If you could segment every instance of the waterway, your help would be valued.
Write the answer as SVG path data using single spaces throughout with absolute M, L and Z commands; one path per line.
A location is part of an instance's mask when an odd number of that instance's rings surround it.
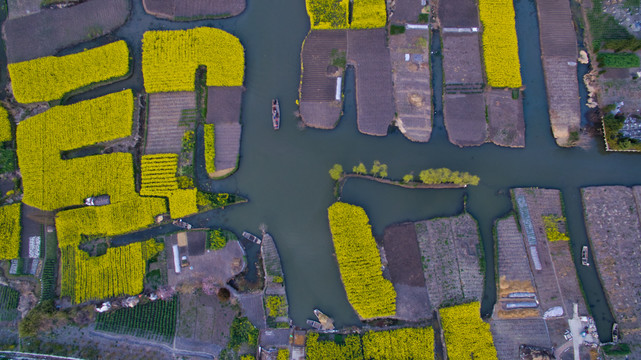
M 206 180 L 202 162 L 197 162 L 200 183 L 213 191 L 236 192 L 248 198 L 249 203 L 196 216 L 189 221 L 198 226 L 223 226 L 239 234 L 244 230 L 258 232 L 259 223 L 265 223 L 274 237 L 281 255 L 285 273 L 291 317 L 295 324 L 303 326 L 306 318 L 313 318 L 312 310 L 317 307 L 335 318 L 337 327 L 358 324 L 358 319 L 346 299 L 335 258 L 327 221 L 326 209 L 333 201 L 333 183 L 327 172 L 336 162 L 349 169 L 360 161 L 370 165 L 375 159 L 388 164 L 390 178 L 399 178 L 412 171 L 416 174 L 427 168 L 446 167 L 479 175 L 481 179 L 479 186 L 458 190 L 412 190 L 357 179 L 349 180 L 345 185 L 342 200 L 365 207 L 370 218 L 375 235 L 380 236 L 384 228 L 392 223 L 455 215 L 466 209 L 478 220 L 488 268 L 482 311 L 488 315 L 495 300 L 492 226 L 495 220 L 511 210 L 509 188 L 535 186 L 562 190 L 575 262 L 580 263 L 580 247 L 587 243 L 579 188 L 592 185 L 635 185 L 641 178 L 640 158 L 636 155 L 604 153 L 601 141 L 595 140 L 591 148 L 562 149 L 556 146 L 550 130 L 544 82 L 542 73 L 535 6 L 532 0 L 515 0 L 524 90 L 524 108 L 526 128 L 526 149 L 510 149 L 488 144 L 478 147 L 461 149 L 448 142 L 441 109 L 441 80 L 434 78 L 434 128 L 430 142 L 426 144 L 412 143 L 396 132 L 382 138 L 363 135 L 357 131 L 353 76 L 349 72 L 346 80 L 344 116 L 334 131 L 299 129 L 295 103 L 300 76 L 300 49 L 309 27 L 304 0 L 248 1 L 246 12 L 232 19 L 177 23 L 157 19 L 144 13 L 139 0 L 134 0 L 130 20 L 112 36 L 126 39 L 133 51 L 134 73 L 130 79 L 75 97 L 71 101 L 97 96 L 128 87 L 142 89 L 140 42 L 144 30 L 188 28 L 205 25 L 221 28 L 239 37 L 246 50 L 246 91 L 243 97 L 241 154 L 239 170 L 223 181 Z M 591 310 L 596 319 L 602 340 L 607 341 L 612 320 L 594 268 L 579 267 L 579 275 Z M 270 100 L 275 97 L 281 98 L 282 124 L 280 131 L 272 130 L 270 118 Z M 440 68 L 440 58 L 435 54 L 434 65 Z

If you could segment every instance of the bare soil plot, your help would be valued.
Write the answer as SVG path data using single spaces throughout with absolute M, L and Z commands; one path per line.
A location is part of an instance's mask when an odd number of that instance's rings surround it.
M 143 0 L 143 5 L 146 12 L 155 16 L 172 20 L 191 19 L 232 17 L 238 15 L 244 11 L 246 4 L 245 0 L 192 0 L 188 1 L 180 0 Z
M 572 132 L 578 131 L 580 127 L 580 100 L 578 89 L 577 70 L 576 65 L 569 65 L 568 62 L 576 62 L 576 57 L 562 56 L 544 56 L 542 60 L 548 100 L 549 115 L 553 133 L 558 145 L 567 145 L 570 134 Z
M 463 214 L 456 217 L 427 220 L 415 223 L 418 242 L 421 254 L 425 278 L 431 305 L 435 308 L 473 300 L 480 300 L 483 288 L 483 276 L 480 271 L 479 258 L 479 238 L 476 220 L 470 214 Z
M 182 283 L 193 281 L 197 282 L 204 278 L 212 279 L 213 283 L 224 285 L 227 281 L 241 272 L 246 265 L 244 258 L 244 252 L 238 241 L 230 241 L 223 249 L 206 252 L 202 255 L 188 256 L 190 267 L 182 268 L 180 273 L 176 274 L 174 266 L 174 258 L 172 246 L 177 244 L 176 233 L 168 237 L 165 244 L 166 257 L 167 259 L 168 284 L 172 287 Z
M 641 187 L 637 186 L 631 188 L 620 186 L 582 188 L 582 194 L 586 227 L 594 260 L 611 308 L 618 323 L 622 339 L 626 342 L 641 343 L 641 304 L 633 298 L 638 300 L 641 289 L 641 272 L 638 267 L 641 262 L 641 224 L 639 218 L 639 204 L 641 204 Z
M 392 11 L 389 16 L 390 21 L 394 23 L 415 23 L 418 21 L 418 17 L 422 10 L 421 1 L 411 0 L 396 0 Z
M 388 128 L 394 118 L 395 109 L 392 91 L 392 71 L 389 59 L 390 55 L 386 42 L 387 30 L 381 27 L 381 29 L 353 30 L 348 31 L 348 44 L 347 61 L 355 66 L 357 112 L 357 118 L 358 128 L 360 132 L 368 135 L 381 136 L 387 135 Z
M 442 37 L 443 45 L 443 64 L 444 80 L 447 93 L 466 92 L 482 92 L 483 83 L 484 83 L 479 40 L 479 33 L 449 33 L 445 32 Z
M 485 116 L 485 105 L 484 94 L 479 93 L 477 94 L 448 94 L 444 95 L 444 120 L 450 142 L 461 147 L 466 146 L 476 146 L 481 145 L 486 142 L 487 132 L 487 124 Z
M 541 270 L 536 270 L 530 250 L 528 252 L 536 289 L 541 311 L 545 311 L 555 306 L 562 306 L 564 313 L 561 318 L 546 319 L 551 340 L 554 346 L 558 346 L 564 343 L 563 333 L 567 327 L 567 319 L 572 317 L 574 303 L 578 303 L 578 311 L 580 316 L 589 315 L 582 295 L 579 286 L 573 259 L 570 252 L 569 243 L 565 241 L 549 242 L 547 238 L 543 217 L 547 215 L 563 216 L 560 194 L 560 190 L 550 189 L 530 189 L 518 188 L 512 190 L 512 195 L 519 209 L 521 228 L 532 232 L 533 236 L 525 236 L 526 247 L 535 246 L 541 266 Z
M 214 160 L 216 171 L 213 177 L 218 177 L 216 173 L 224 172 L 228 173 L 236 169 L 239 160 L 240 148 L 240 141 L 242 129 L 240 123 L 220 123 L 215 126 L 215 160 Z
M 388 226 L 384 231 L 383 244 L 391 279 L 397 294 L 397 308 L 396 317 L 410 321 L 431 318 L 432 310 L 429 301 L 423 270 L 419 246 L 417 242 L 416 227 L 414 223 L 405 223 Z
M 529 309 L 507 310 L 503 304 L 511 300 L 506 297 L 511 293 L 520 292 L 536 292 L 534 287 L 532 274 L 523 237 L 518 228 L 516 220 L 514 216 L 510 217 L 497 221 L 496 230 L 497 235 L 498 261 L 498 278 L 499 276 L 497 301 L 494 313 L 495 318 L 516 318 L 535 317 L 541 315 L 539 309 Z
M 610 104 L 614 104 L 624 99 L 624 104 L 621 109 L 622 112 L 628 114 L 641 114 L 640 110 L 641 108 L 641 82 L 631 80 L 630 78 L 626 79 L 608 79 L 603 76 L 599 76 L 597 80 L 599 84 L 599 104 L 603 106 Z
M 570 2 L 566 1 L 546 0 L 537 0 L 536 3 L 539 23 L 540 41 L 541 51 L 543 57 L 552 56 L 564 56 L 573 57 L 576 62 L 577 52 L 577 38 L 574 27 L 570 7 Z
M 107 34 L 124 24 L 130 12 L 130 0 L 89 0 L 77 5 L 62 9 L 51 9 L 43 10 L 34 14 L 4 21 L 3 32 L 7 53 L 7 59 L 9 63 L 19 62 L 54 54 L 63 48 Z
M 171 92 L 169 93 L 155 93 L 149 94 L 148 101 L 148 118 L 145 148 L 145 153 L 150 154 L 171 153 L 180 154 L 182 146 L 182 139 L 185 132 L 194 128 L 194 123 L 190 120 L 185 119 L 186 114 L 184 110 L 191 110 L 196 109 L 196 98 L 194 92 Z
M 501 89 L 493 88 L 487 94 L 487 108 L 489 124 L 488 131 L 488 139 L 497 145 L 511 147 L 525 147 L 525 128 L 523 110 L 522 95 L 517 99 L 512 99 L 512 89 Z
M 301 54 L 302 64 L 300 90 L 300 112 L 303 120 L 307 126 L 324 129 L 331 129 L 335 127 L 340 117 L 342 106 L 342 100 L 335 100 L 337 71 L 332 66 L 332 55 L 347 51 L 347 30 L 312 30 L 304 41 Z
M 180 294 L 180 302 L 178 322 L 175 340 L 175 348 L 183 350 L 200 351 L 209 353 L 217 356 L 220 351 L 225 348 L 229 339 L 229 328 L 237 312 L 231 305 L 230 302 L 221 303 L 217 296 L 213 295 L 207 295 L 201 292 L 193 294 Z
M 257 293 L 255 294 L 238 294 L 237 297 L 245 315 L 252 324 L 259 329 L 266 329 L 266 319 L 265 315 L 263 298 L 264 298 L 262 293 Z
M 429 43 L 430 35 L 428 30 L 414 29 L 407 29 L 404 34 L 391 35 L 389 39 L 390 56 L 393 76 L 394 96 L 396 108 L 396 125 L 409 140 L 420 142 L 426 142 L 430 139 L 432 128 L 431 83 L 430 85 Z M 417 0 L 411 3 L 420 4 Z
M 498 358 L 508 360 L 519 359 L 519 345 L 524 344 L 549 348 L 552 346 L 544 319 L 492 319 L 490 322 L 492 335 L 497 352 Z
M 450 27 L 453 28 L 458 28 L 479 27 L 479 22 L 478 11 L 476 2 L 473 0 L 444 0 L 438 2 L 438 16 L 441 27 L 446 28 Z
M 238 123 L 240 119 L 240 115 L 242 100 L 243 87 L 238 86 L 236 87 L 207 87 L 207 110 L 206 123 L 212 124 L 229 123 Z
M 30 15 L 34 14 L 41 11 L 41 6 L 42 0 L 7 0 L 8 12 L 7 19 L 12 19 Z

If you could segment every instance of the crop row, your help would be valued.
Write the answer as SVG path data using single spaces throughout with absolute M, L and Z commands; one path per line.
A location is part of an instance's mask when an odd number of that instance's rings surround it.
M 62 287 L 61 296 L 70 296 L 76 304 L 87 300 L 98 299 L 122 295 L 132 295 L 140 293 L 143 288 L 143 281 L 146 270 L 146 261 L 162 249 L 162 244 L 157 244 L 153 239 L 142 243 L 136 243 L 119 247 L 109 248 L 106 254 L 98 257 L 91 257 L 85 252 L 73 245 L 61 247 L 62 261 L 64 265 L 62 269 Z
M 8 286 L 0 285 L 0 322 L 5 321 L 12 321 L 16 319 L 19 314 L 17 310 L 20 295 L 18 291 Z
M 467 359 L 469 358 L 489 360 L 497 359 L 497 355 L 490 329 L 490 325 L 482 320 L 480 316 L 480 302 L 473 302 L 446 308 L 443 308 L 439 310 L 448 356 L 451 359 Z
M 41 286 L 42 290 L 41 295 L 41 300 L 46 300 L 55 298 L 56 282 L 57 263 L 57 259 L 45 259 L 42 273 L 41 282 Z
M 62 207 L 83 204 L 85 197 L 103 194 L 111 194 L 112 202 L 135 196 L 132 155 L 127 153 L 117 153 L 61 160 L 61 151 L 68 151 L 132 135 L 133 95 L 130 89 L 120 92 L 66 106 L 56 106 L 47 111 L 20 122 L 17 128 L 17 148 L 18 160 L 23 180 L 24 194 L 23 203 L 45 210 L 54 210 Z
M 215 141 L 214 124 L 204 124 L 204 139 L 205 157 L 206 171 L 211 174 L 215 172 Z
M 202 27 L 188 30 L 156 31 L 145 32 L 143 36 L 142 57 L 144 84 L 147 92 L 194 91 L 195 85 L 195 74 L 198 66 L 203 65 L 207 67 L 206 86 L 242 86 L 244 77 L 244 49 L 238 38 L 222 30 L 211 28 Z
M 12 134 L 10 121 L 8 113 L 6 109 L 2 106 L 0 106 L 0 143 L 5 141 L 9 141 L 12 140 Z
M 44 57 L 18 63 L 8 64 L 8 69 L 12 84 L 13 93 L 18 102 L 25 103 L 48 101 L 60 99 L 67 93 L 94 83 L 108 80 L 125 76 L 129 71 L 129 49 L 123 40 L 78 53 L 59 57 L 53 56 Z
M 98 314 L 96 321 L 96 329 L 98 330 L 141 337 L 152 340 L 154 340 L 158 337 L 165 342 L 170 342 L 175 333 L 178 305 L 178 298 L 176 297 L 168 301 L 159 300 L 135 306 L 132 308 L 123 308 L 110 312 Z
M 0 260 L 5 259 L 14 259 L 19 257 L 19 253 L 21 236 L 21 203 L 15 203 L 17 204 L 8 205 L 0 207 Z
M 178 154 L 159 154 L 157 155 L 144 155 L 141 160 L 141 188 L 140 195 L 146 195 L 167 196 L 173 191 L 179 188 L 176 179 L 176 175 L 178 158 Z
M 354 0 L 352 8 L 352 20 L 349 24 L 349 0 L 306 0 L 306 6 L 312 29 L 346 29 L 348 28 L 357 29 L 378 28 L 386 26 L 387 17 L 386 2 L 383 0 Z
M 327 359 L 404 360 L 404 359 L 427 360 L 434 360 L 434 330 L 430 327 L 424 328 L 404 328 L 387 331 L 369 331 L 360 337 L 356 335 L 347 335 L 342 338 L 341 344 L 331 340 L 325 341 L 319 340 L 319 334 L 310 332 L 307 337 L 306 350 L 307 360 Z
M 337 202 L 328 208 L 329 223 L 342 280 L 350 303 L 361 318 L 365 319 L 390 316 L 395 315 L 396 309 L 396 294 L 390 281 L 383 278 L 382 273 L 382 266 L 379 251 L 371 231 L 368 217 L 364 210 L 360 207 L 341 202 Z
M 485 66 L 489 86 L 502 87 L 518 88 L 522 85 L 520 70 L 520 62 L 518 52 L 518 43 L 515 25 L 515 13 L 512 0 L 479 0 L 479 14 L 483 27 L 482 41 Z

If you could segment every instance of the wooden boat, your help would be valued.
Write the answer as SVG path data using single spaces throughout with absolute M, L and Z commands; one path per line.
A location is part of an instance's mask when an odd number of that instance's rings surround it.
M 612 327 L 612 342 L 617 343 L 619 339 L 618 340 L 619 333 L 618 328 L 618 324 L 616 323 L 614 323 Z
M 587 266 L 589 266 L 590 265 L 588 261 L 588 248 L 587 246 L 583 246 L 582 249 L 582 265 Z
M 320 311 L 319 309 L 314 309 L 313 311 L 315 315 L 318 319 L 321 325 L 323 330 L 334 330 L 334 328 L 333 319 L 328 316 Z
M 274 130 L 278 130 L 280 126 L 280 111 L 279 100 L 277 99 L 273 99 L 272 102 L 272 121 Z
M 256 244 L 260 245 L 262 241 L 261 239 L 256 236 L 252 234 L 247 232 L 243 232 L 242 235 L 244 238 Z

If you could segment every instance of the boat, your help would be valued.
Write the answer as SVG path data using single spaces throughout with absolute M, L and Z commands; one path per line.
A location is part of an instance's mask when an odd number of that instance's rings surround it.
M 278 130 L 280 126 L 280 111 L 279 100 L 277 99 L 273 99 L 272 102 L 272 121 L 274 130 Z
M 262 241 L 261 239 L 254 235 L 248 232 L 243 232 L 242 235 L 244 238 L 256 244 L 260 245 Z
M 582 265 L 587 266 L 589 266 L 590 265 L 588 261 L 588 248 L 587 246 L 583 246 L 582 249 Z
M 328 316 L 320 311 L 319 309 L 314 309 L 313 311 L 315 315 L 318 319 L 321 325 L 323 330 L 334 330 L 334 328 L 333 319 Z
M 306 323 L 311 326 L 315 329 L 320 330 L 322 330 L 322 326 L 319 322 L 312 320 L 308 320 L 310 319 L 306 320 Z
M 612 342 L 614 342 L 614 343 L 618 342 L 618 338 L 619 334 L 618 329 L 618 324 L 616 323 L 614 323 L 612 327 Z
M 188 223 L 187 223 L 181 219 L 177 219 L 179 220 L 175 220 L 171 223 L 174 225 L 188 230 L 192 228 L 192 225 Z

